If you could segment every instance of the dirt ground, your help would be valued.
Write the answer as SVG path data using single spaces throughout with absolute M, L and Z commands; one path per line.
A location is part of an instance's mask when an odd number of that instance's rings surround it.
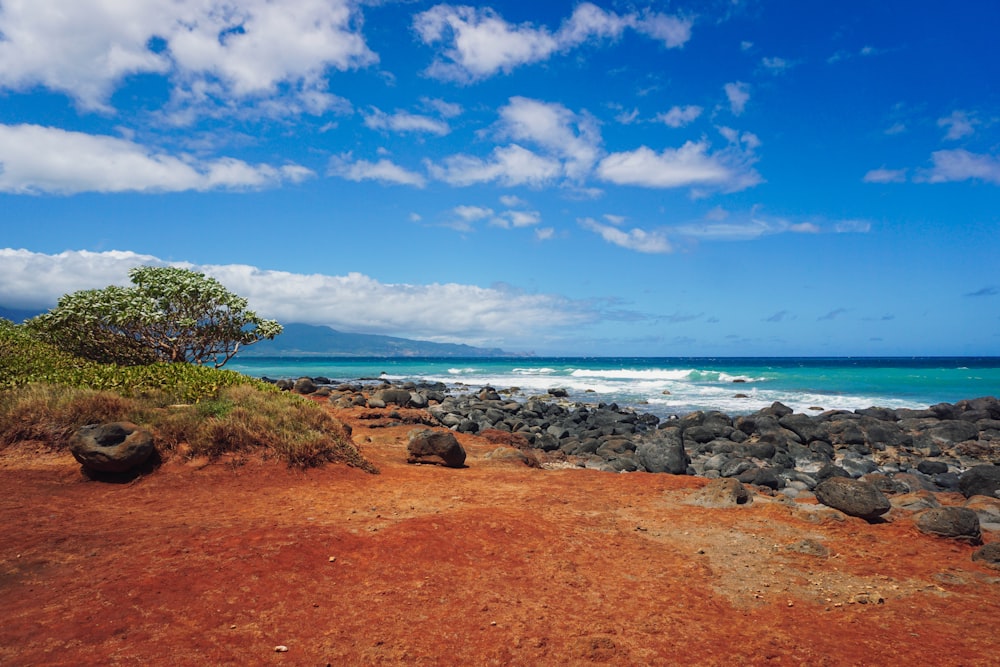
M 466 469 L 406 464 L 406 434 L 413 426 L 391 426 L 344 411 L 363 453 L 382 470 L 379 476 L 340 466 L 299 472 L 271 462 L 167 462 L 154 473 L 124 485 L 87 481 L 71 456 L 0 454 L 0 665 L 574 665 L 598 663 L 617 665 L 1000 665 L 1000 573 L 971 560 L 972 546 L 919 534 L 907 514 L 894 511 L 886 523 L 872 525 L 813 504 L 758 495 L 751 506 L 712 510 L 684 503 L 707 480 L 644 473 L 614 474 L 578 469 L 541 469 L 525 466 L 510 450 L 473 436 L 459 436 L 469 455 Z

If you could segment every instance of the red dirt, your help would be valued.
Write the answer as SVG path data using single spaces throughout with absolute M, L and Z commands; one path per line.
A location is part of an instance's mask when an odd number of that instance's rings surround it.
M 747 508 L 707 509 L 683 503 L 705 480 L 689 477 L 530 468 L 515 458 L 494 455 L 499 446 L 469 435 L 460 437 L 469 454 L 466 469 L 406 465 L 406 426 L 370 428 L 377 423 L 344 411 L 362 451 L 383 471 L 378 476 L 339 466 L 299 472 L 274 463 L 168 463 L 126 486 L 87 481 L 70 456 L 0 453 L 0 665 L 325 665 L 404 664 L 435 665 L 576 665 L 594 662 L 619 665 L 756 665 L 999 664 L 1000 573 L 970 560 L 973 547 L 920 534 L 904 512 L 877 526 L 810 504 L 760 496 Z M 805 539 L 829 548 L 829 558 L 788 549 Z

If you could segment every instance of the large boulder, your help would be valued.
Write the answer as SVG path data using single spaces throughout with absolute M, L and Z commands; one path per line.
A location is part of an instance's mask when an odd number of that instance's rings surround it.
M 658 473 L 685 474 L 690 460 L 684 448 L 680 430 L 671 428 L 659 430 L 636 446 L 636 456 L 639 463 L 649 472 Z
M 981 495 L 997 497 L 1000 490 L 1000 466 L 990 465 L 983 465 L 970 468 L 959 477 L 959 489 L 967 499 L 975 495 Z
M 873 521 L 891 509 L 890 503 L 883 493 L 871 483 L 855 479 L 839 477 L 830 477 L 817 485 L 814 492 L 818 501 L 823 504 L 850 515 L 862 518 L 868 521 Z
M 77 431 L 70 444 L 70 450 L 74 457 L 85 469 L 95 472 L 120 473 L 129 471 L 147 462 L 155 451 L 153 440 L 151 433 L 130 422 L 114 422 L 110 423 L 87 425 Z
M 973 510 L 967 508 L 953 507 L 941 507 L 939 508 L 929 509 L 918 514 L 915 519 L 915 524 L 921 532 L 941 537 L 949 538 L 975 545 L 982 544 L 982 539 L 979 518 Z
M 439 463 L 448 467 L 457 468 L 464 467 L 466 456 L 465 450 L 450 431 L 436 431 L 428 429 L 415 429 L 409 433 L 409 439 L 407 447 L 408 455 L 408 463 Z
M 406 407 L 409 403 L 411 399 L 411 392 L 405 389 L 393 388 L 388 388 L 376 392 L 373 398 L 378 401 L 380 401 L 386 405 L 397 405 L 401 407 Z

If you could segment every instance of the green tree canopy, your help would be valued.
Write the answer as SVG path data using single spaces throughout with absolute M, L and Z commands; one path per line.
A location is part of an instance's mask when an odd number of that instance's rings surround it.
M 248 301 L 228 291 L 221 283 L 200 273 L 180 268 L 143 266 L 129 270 L 132 287 L 110 286 L 103 289 L 78 291 L 61 297 L 56 308 L 29 321 L 27 326 L 50 342 L 79 356 L 101 362 L 133 365 L 162 361 L 212 364 L 218 369 L 231 359 L 241 347 L 266 339 L 272 339 L 283 331 L 275 320 L 264 320 L 248 309 Z

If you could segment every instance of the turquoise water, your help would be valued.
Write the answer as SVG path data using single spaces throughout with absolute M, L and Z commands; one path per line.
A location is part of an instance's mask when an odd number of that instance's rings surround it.
M 451 385 L 520 387 L 526 396 L 558 387 L 569 391 L 571 399 L 586 402 L 614 402 L 663 416 L 699 410 L 718 410 L 733 414 L 749 413 L 779 401 L 800 412 L 815 412 L 815 408 L 851 410 L 873 406 L 919 408 L 938 403 L 1000 394 L 1000 358 L 769 358 L 390 358 L 290 357 L 237 357 L 225 367 L 256 377 L 285 378 L 326 376 L 337 382 L 364 378 L 397 381 L 441 381 Z

